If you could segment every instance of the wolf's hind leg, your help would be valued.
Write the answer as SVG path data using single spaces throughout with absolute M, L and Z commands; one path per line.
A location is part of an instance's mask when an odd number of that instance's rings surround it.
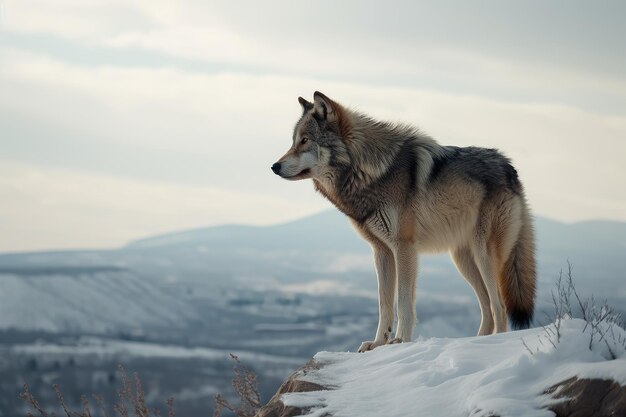
M 503 305 L 500 295 L 498 285 L 496 278 L 496 273 L 495 256 L 490 256 L 486 247 L 482 249 L 476 255 L 475 260 L 481 275 L 490 300 L 491 310 L 495 323 L 495 333 L 507 332 L 507 322 L 506 311 Z
M 378 283 L 379 317 L 378 327 L 374 341 L 367 341 L 362 343 L 358 351 L 363 352 L 374 349 L 375 347 L 386 344 L 389 340 L 392 331 L 396 282 L 396 272 L 394 255 L 390 249 L 382 244 L 374 246 L 374 254 Z
M 478 335 L 487 335 L 493 333 L 494 327 L 494 323 L 490 305 L 490 300 L 480 272 L 469 249 L 467 248 L 457 248 L 451 252 L 452 259 L 460 273 L 470 285 L 473 289 L 478 299 L 481 312 L 481 323 L 478 331 Z

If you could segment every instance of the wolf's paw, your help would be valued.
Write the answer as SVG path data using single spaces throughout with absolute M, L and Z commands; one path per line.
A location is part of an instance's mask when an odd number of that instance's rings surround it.
M 396 337 L 388 341 L 387 344 L 396 344 L 403 343 L 403 340 L 400 338 Z
M 375 348 L 384 344 L 384 342 L 374 341 L 366 341 L 361 344 L 361 345 L 358 350 L 359 353 L 361 353 L 372 350 Z

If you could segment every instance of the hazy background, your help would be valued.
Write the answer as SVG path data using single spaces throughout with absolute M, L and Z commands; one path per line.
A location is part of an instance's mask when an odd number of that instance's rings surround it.
M 513 159 L 526 185 L 531 206 L 537 214 L 568 221 L 595 218 L 626 220 L 623 159 L 626 152 L 626 26 L 622 25 L 626 10 L 623 2 L 542 1 L 440 2 L 264 2 L 150 1 L 5 0 L 0 2 L 0 243 L 0 251 L 117 246 L 137 237 L 178 229 L 235 222 L 267 224 L 319 211 L 329 205 L 312 191 L 308 183 L 289 184 L 278 180 L 268 168 L 289 146 L 292 128 L 300 112 L 297 95 L 311 98 L 315 89 L 379 118 L 415 123 L 444 144 L 498 147 Z
M 179 415 L 209 415 L 217 391 L 231 397 L 229 352 L 236 352 L 258 375 L 265 401 L 288 373 L 320 350 L 352 350 L 373 337 L 377 318 L 376 281 L 369 247 L 350 230 L 349 223 L 305 182 L 291 183 L 278 179 L 268 168 L 290 145 L 293 126 L 300 114 L 298 95 L 310 98 L 315 90 L 378 118 L 415 124 L 444 144 L 498 147 L 513 160 L 526 187 L 537 230 L 539 290 L 535 325 L 551 320 L 550 290 L 570 259 L 581 295 L 595 294 L 626 314 L 626 192 L 626 25 L 626 3 L 617 1 L 359 2 L 245 2 L 96 0 L 0 0 L 0 417 L 26 415 L 17 395 L 26 381 L 46 408 L 57 402 L 49 385 L 59 383 L 69 404 L 77 404 L 82 393 L 102 393 L 112 398 L 119 383 L 116 365 L 141 373 L 148 400 L 155 405 L 174 395 Z M 475 334 L 481 316 L 474 295 L 444 254 L 420 260 L 417 337 L 461 337 Z

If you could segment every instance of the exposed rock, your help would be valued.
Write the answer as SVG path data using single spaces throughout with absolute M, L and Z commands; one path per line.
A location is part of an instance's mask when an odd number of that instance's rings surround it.
M 303 415 L 306 411 L 297 407 L 287 406 L 281 401 L 282 394 L 290 392 L 304 392 L 326 390 L 327 388 L 321 385 L 303 380 L 301 378 L 314 370 L 320 369 L 320 366 L 312 358 L 308 363 L 291 374 L 287 379 L 280 387 L 276 394 L 271 398 L 269 402 L 256 413 L 255 417 L 289 417 Z
M 563 401 L 553 404 L 549 408 L 556 413 L 556 417 L 610 417 L 608 416 L 622 417 L 626 416 L 626 386 L 620 386 L 616 381 L 600 379 L 584 379 L 570 378 L 549 388 L 546 393 L 558 399 L 563 399 Z

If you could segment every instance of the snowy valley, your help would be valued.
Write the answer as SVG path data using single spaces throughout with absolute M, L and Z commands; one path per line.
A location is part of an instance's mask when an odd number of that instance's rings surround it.
M 117 366 L 122 364 L 129 372 L 138 371 L 145 382 L 148 400 L 162 404 L 169 395 L 177 398 L 176 408 L 180 415 L 210 414 L 216 392 L 232 395 L 230 352 L 235 353 L 258 374 L 263 400 L 268 400 L 287 376 L 319 351 L 354 352 L 361 342 L 372 338 L 377 318 L 376 283 L 370 249 L 357 237 L 341 214 L 331 211 L 289 223 L 266 227 L 226 226 L 194 230 L 139 240 L 117 250 L 69 251 L 0 255 L 0 416 L 24 415 L 25 405 L 16 397 L 26 381 L 43 404 L 57 403 L 50 384 L 60 384 L 68 401 L 78 403 L 80 394 L 99 393 L 112 397 L 118 381 Z M 626 224 L 617 222 L 592 222 L 565 224 L 539 218 L 537 224 L 539 255 L 539 294 L 536 324 L 551 322 L 552 303 L 550 294 L 560 270 L 571 260 L 578 289 L 583 294 L 605 299 L 624 315 L 626 302 L 624 243 Z M 456 343 L 466 343 L 479 353 L 483 339 L 451 339 L 474 336 L 481 316 L 473 294 L 445 255 L 423 257 L 420 267 L 417 310 L 419 343 L 415 345 L 391 346 L 349 361 L 366 361 L 389 353 L 414 356 L 424 362 L 433 348 L 452 349 Z M 318 360 L 343 361 L 353 357 L 349 354 L 322 354 Z M 410 365 L 397 378 L 427 378 L 426 374 L 409 372 Z M 511 346 L 520 340 L 514 339 L 493 338 Z M 450 361 L 449 376 L 461 365 Z M 515 356 L 519 361 L 524 350 Z

